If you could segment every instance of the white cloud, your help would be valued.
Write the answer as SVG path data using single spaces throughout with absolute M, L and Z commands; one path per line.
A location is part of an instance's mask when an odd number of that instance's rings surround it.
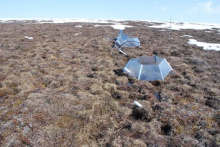
M 216 6 L 214 5 L 212 1 L 209 1 L 207 2 L 195 4 L 197 5 L 189 9 L 191 10 L 190 13 L 197 14 L 201 13 L 216 14 L 220 14 L 220 5 Z
M 213 3 L 212 1 L 208 1 L 210 2 L 200 3 L 196 5 L 201 8 L 207 12 L 209 12 L 209 13 L 213 11 L 213 8 L 210 7 L 214 4 Z
M 166 10 L 166 7 L 164 6 L 160 9 L 165 10 Z

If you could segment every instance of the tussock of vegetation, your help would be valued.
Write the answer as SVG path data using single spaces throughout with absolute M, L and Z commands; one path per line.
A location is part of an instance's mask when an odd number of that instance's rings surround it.
M 149 82 L 137 80 L 123 73 L 122 69 L 130 58 L 119 54 L 117 50 L 111 48 L 112 42 L 106 38 L 115 38 L 119 31 L 109 27 L 95 27 L 91 24 L 82 23 L 50 24 L 31 24 L 20 23 L 0 24 L 0 127 L 0 146 L 110 146 L 114 147 L 127 146 L 135 146 L 139 147 L 154 146 L 220 146 L 220 85 L 219 62 L 220 52 L 214 51 L 205 51 L 198 47 L 187 44 L 187 39 L 179 36 L 186 35 L 192 35 L 197 39 L 203 41 L 209 40 L 215 42 L 220 40 L 220 36 L 216 35 L 210 40 L 211 34 L 201 30 L 195 31 L 190 30 L 178 31 L 172 31 L 170 39 L 168 37 L 169 31 L 159 31 L 159 29 L 148 28 L 144 22 L 126 22 L 133 28 L 126 28 L 125 32 L 139 37 L 143 46 L 135 48 L 126 48 L 122 50 L 132 57 L 137 57 L 141 55 L 156 55 L 167 58 L 174 70 L 164 81 Z M 134 99 L 143 104 L 142 108 L 133 105 Z M 34 40 L 28 40 L 23 36 L 32 36 Z M 76 28 L 75 25 L 82 25 L 82 28 Z M 80 34 L 74 37 L 76 33 Z

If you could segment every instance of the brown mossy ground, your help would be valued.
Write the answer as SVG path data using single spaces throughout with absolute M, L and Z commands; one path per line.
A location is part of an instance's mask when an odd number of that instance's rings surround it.
M 164 31 L 160 29 L 149 28 L 147 22 L 126 22 L 134 27 L 125 29 L 125 33 L 139 37 L 142 46 L 134 48 L 124 48 L 123 50 L 132 57 L 137 57 L 141 55 L 157 55 L 166 58 L 175 70 L 166 77 L 165 81 L 152 82 L 140 81 L 121 73 L 121 69 L 125 66 L 130 57 L 125 57 L 116 50 L 111 48 L 112 42 L 107 38 L 115 38 L 119 31 L 109 27 L 94 27 L 94 24 L 82 23 L 49 24 L 21 23 L 0 23 L 0 146 L 111 146 L 115 147 L 126 146 L 135 146 L 139 147 L 152 146 L 220 146 L 220 71 L 220 52 L 214 51 L 206 51 L 196 46 L 187 44 L 188 38 L 179 36 L 186 35 L 192 35 L 196 40 L 216 43 L 220 42 L 220 36 L 214 29 L 212 33 L 208 33 L 203 30 L 190 30 L 172 31 L 170 38 L 168 30 Z M 144 108 L 136 108 L 133 104 L 134 99 L 142 104 Z M 29 36 L 35 38 L 31 41 L 23 36 Z M 82 25 L 82 28 L 76 28 L 75 25 Z

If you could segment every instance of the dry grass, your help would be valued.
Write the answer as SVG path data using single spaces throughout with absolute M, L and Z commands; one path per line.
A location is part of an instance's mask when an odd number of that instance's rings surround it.
M 139 37 L 143 46 L 135 48 L 123 48 L 125 52 L 133 57 L 156 54 L 166 58 L 170 63 L 174 70 L 164 81 L 152 82 L 139 81 L 120 72 L 129 59 L 111 48 L 112 42 L 107 39 L 116 37 L 118 31 L 108 27 L 95 27 L 91 24 L 82 23 L 52 24 L 26 24 L 20 23 L 0 24 L 0 48 L 0 146 L 101 146 L 111 146 L 116 147 L 127 146 L 136 147 L 157 146 L 220 146 L 220 113 L 219 109 L 220 103 L 220 77 L 219 73 L 220 67 L 218 61 L 220 57 L 220 52 L 212 51 L 205 51 L 197 47 L 187 44 L 188 39 L 179 37 L 187 34 L 193 36 L 197 39 L 203 41 L 208 39 L 212 42 L 220 40 L 220 36 L 207 33 L 201 30 L 196 31 L 190 30 L 172 31 L 172 37 L 167 39 L 168 31 L 161 32 L 157 29 L 149 28 L 146 22 L 126 22 L 136 27 L 126 29 L 125 32 Z M 138 108 L 133 105 L 134 99 L 142 104 L 144 108 Z M 24 39 L 24 36 L 32 36 L 33 40 Z M 75 28 L 74 25 L 82 25 L 82 28 Z M 80 34 L 74 37 L 76 33 Z

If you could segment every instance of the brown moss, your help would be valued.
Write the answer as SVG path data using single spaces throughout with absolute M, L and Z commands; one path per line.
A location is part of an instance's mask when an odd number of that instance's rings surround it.
M 0 97 L 6 96 L 7 94 L 7 90 L 5 89 L 1 89 L 0 92 Z
M 71 116 L 63 116 L 58 120 L 58 124 L 57 125 L 62 128 L 66 128 L 70 127 L 71 123 L 73 119 Z
M 101 86 L 102 85 L 97 84 L 93 84 L 91 85 L 90 86 L 89 91 L 91 92 L 89 93 L 96 94 L 100 94 L 103 90 Z
M 46 117 L 45 115 L 40 113 L 37 113 L 33 115 L 34 120 L 39 123 L 45 123 Z
M 151 107 L 148 107 L 150 106 L 146 104 L 145 103 L 143 108 L 141 107 L 134 106 L 133 108 L 132 115 L 134 117 L 137 119 L 139 119 L 149 121 L 153 118 L 153 112 Z
M 19 99 L 15 101 L 13 105 L 13 108 L 18 108 L 22 102 L 23 101 Z

